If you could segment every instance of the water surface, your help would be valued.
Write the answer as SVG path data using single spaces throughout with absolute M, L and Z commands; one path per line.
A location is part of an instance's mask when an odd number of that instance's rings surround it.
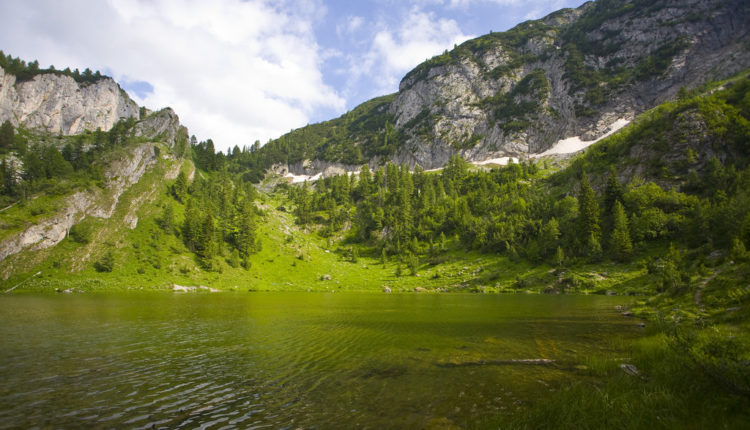
M 415 294 L 241 293 L 193 294 L 140 293 L 132 294 L 20 295 L 0 297 L 0 428 L 96 427 L 107 428 L 442 428 L 473 426 L 494 415 L 512 412 L 530 404 L 554 388 L 557 382 L 575 377 L 574 368 L 596 355 L 619 356 L 626 340 L 638 335 L 633 321 L 620 317 L 613 307 L 623 299 L 586 296 Z M 555 363 L 539 365 L 513 363 L 520 359 L 550 359 Z

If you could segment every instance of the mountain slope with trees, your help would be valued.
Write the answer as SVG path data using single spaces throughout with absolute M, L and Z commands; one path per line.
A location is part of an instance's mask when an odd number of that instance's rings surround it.
M 564 9 L 539 20 L 527 21 L 505 32 L 492 33 L 468 41 L 417 66 L 403 78 L 398 93 L 369 101 L 337 119 L 301 128 L 272 141 L 248 155 L 244 163 L 257 181 L 272 166 L 281 166 L 296 174 L 316 175 L 332 164 L 350 170 L 367 161 L 372 169 L 389 161 L 430 169 L 442 167 L 454 154 L 472 162 L 507 156 L 522 157 L 546 151 L 557 141 L 576 135 L 588 141 L 602 136 L 617 119 L 632 120 L 635 116 L 677 96 L 680 91 L 689 91 L 711 81 L 725 79 L 750 66 L 750 7 L 745 1 L 691 0 L 599 0 L 574 9 Z

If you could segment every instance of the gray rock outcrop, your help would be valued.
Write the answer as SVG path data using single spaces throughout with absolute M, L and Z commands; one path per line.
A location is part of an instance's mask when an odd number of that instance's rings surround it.
M 726 78 L 750 66 L 750 3 L 743 0 L 657 0 L 649 7 L 623 7 L 621 12 L 596 10 L 595 3 L 587 3 L 579 8 L 559 11 L 541 20 L 527 22 L 506 33 L 483 36 L 422 64 L 405 76 L 389 110 L 405 140 L 392 159 L 397 162 L 429 169 L 443 166 L 454 153 L 473 162 L 504 156 L 522 157 L 545 151 L 559 140 L 574 136 L 590 141 L 602 135 L 613 122 L 619 119 L 631 120 L 636 115 L 660 103 L 674 98 L 682 87 L 694 88 L 708 81 Z M 590 22 L 600 21 L 594 26 L 579 22 L 583 16 Z
M 5 240 L 0 243 L 0 261 L 25 249 L 37 250 L 52 247 L 66 238 L 72 226 L 79 222 L 86 216 L 90 216 L 107 219 L 112 216 L 119 202 L 121 196 L 129 187 L 138 182 L 149 167 L 157 162 L 157 158 L 154 152 L 153 144 L 144 144 L 133 148 L 126 157 L 114 161 L 107 169 L 105 173 L 109 180 L 103 190 L 81 191 L 75 193 L 66 200 L 67 204 L 53 215 L 30 226 L 25 230 Z
M 144 119 L 135 124 L 134 135 L 137 137 L 144 137 L 148 139 L 163 142 L 173 147 L 179 138 L 187 139 L 188 133 L 187 128 L 181 125 L 177 114 L 171 108 L 167 107 L 155 113 L 150 114 Z
M 293 131 L 260 149 L 280 163 L 286 153 L 291 160 L 310 159 L 306 167 L 293 162 L 284 168 L 296 174 L 317 175 L 330 166 L 354 170 L 344 165 L 368 162 L 372 168 L 387 161 L 430 169 L 440 168 L 455 154 L 475 163 L 509 156 L 520 160 L 542 154 L 564 139 L 579 138 L 581 142 L 592 142 L 602 137 L 607 131 L 664 102 L 700 88 L 703 84 L 731 77 L 750 66 L 750 4 L 747 0 L 615 0 L 584 3 L 580 8 L 559 10 L 540 20 L 527 21 L 504 33 L 491 33 L 465 42 L 420 64 L 402 79 L 398 93 L 369 100 L 337 119 Z
M 114 80 L 105 77 L 93 83 L 78 83 L 72 77 L 51 73 L 41 74 L 28 81 L 18 82 L 15 76 L 7 73 L 0 67 L 0 123 L 8 119 L 14 126 L 23 125 L 29 129 L 53 134 L 74 135 L 82 133 L 86 130 L 93 131 L 97 129 L 109 130 L 118 120 L 139 117 L 139 107 L 119 86 Z

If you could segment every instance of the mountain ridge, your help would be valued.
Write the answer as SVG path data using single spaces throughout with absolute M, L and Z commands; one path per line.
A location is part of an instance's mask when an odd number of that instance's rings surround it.
M 543 152 L 559 141 L 577 135 L 587 142 L 602 136 L 616 120 L 632 120 L 637 114 L 677 96 L 682 87 L 689 90 L 708 82 L 725 79 L 750 66 L 750 7 L 746 2 L 703 0 L 675 1 L 612 0 L 589 2 L 576 9 L 564 9 L 539 20 L 527 21 L 506 32 L 488 34 L 464 43 L 417 66 L 401 80 L 399 92 L 363 103 L 340 118 L 295 130 L 261 147 L 252 168 L 264 170 L 273 166 L 297 174 L 314 175 L 324 170 L 304 168 L 304 164 L 333 165 L 343 168 L 369 163 L 372 168 L 388 160 L 429 169 L 441 167 L 454 154 L 475 162 L 500 157 L 523 157 Z

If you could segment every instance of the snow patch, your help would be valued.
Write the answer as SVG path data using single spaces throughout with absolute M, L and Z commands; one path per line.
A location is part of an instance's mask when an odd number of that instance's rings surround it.
M 474 165 L 486 165 L 490 164 L 499 165 L 507 165 L 509 162 L 518 163 L 518 158 L 512 157 L 502 157 L 498 158 L 490 159 L 478 162 L 473 162 Z
M 545 152 L 531 155 L 532 158 L 537 158 L 550 155 L 566 154 L 578 152 L 599 141 L 611 135 L 619 130 L 629 123 L 630 121 L 623 119 L 619 119 L 610 125 L 609 131 L 595 140 L 587 141 L 581 140 L 580 136 L 576 136 L 565 139 L 559 141 Z
M 305 175 L 295 175 L 291 173 L 288 173 L 283 177 L 291 180 L 291 183 L 301 183 L 307 181 L 316 181 L 322 177 L 322 173 L 319 173 L 313 176 Z

